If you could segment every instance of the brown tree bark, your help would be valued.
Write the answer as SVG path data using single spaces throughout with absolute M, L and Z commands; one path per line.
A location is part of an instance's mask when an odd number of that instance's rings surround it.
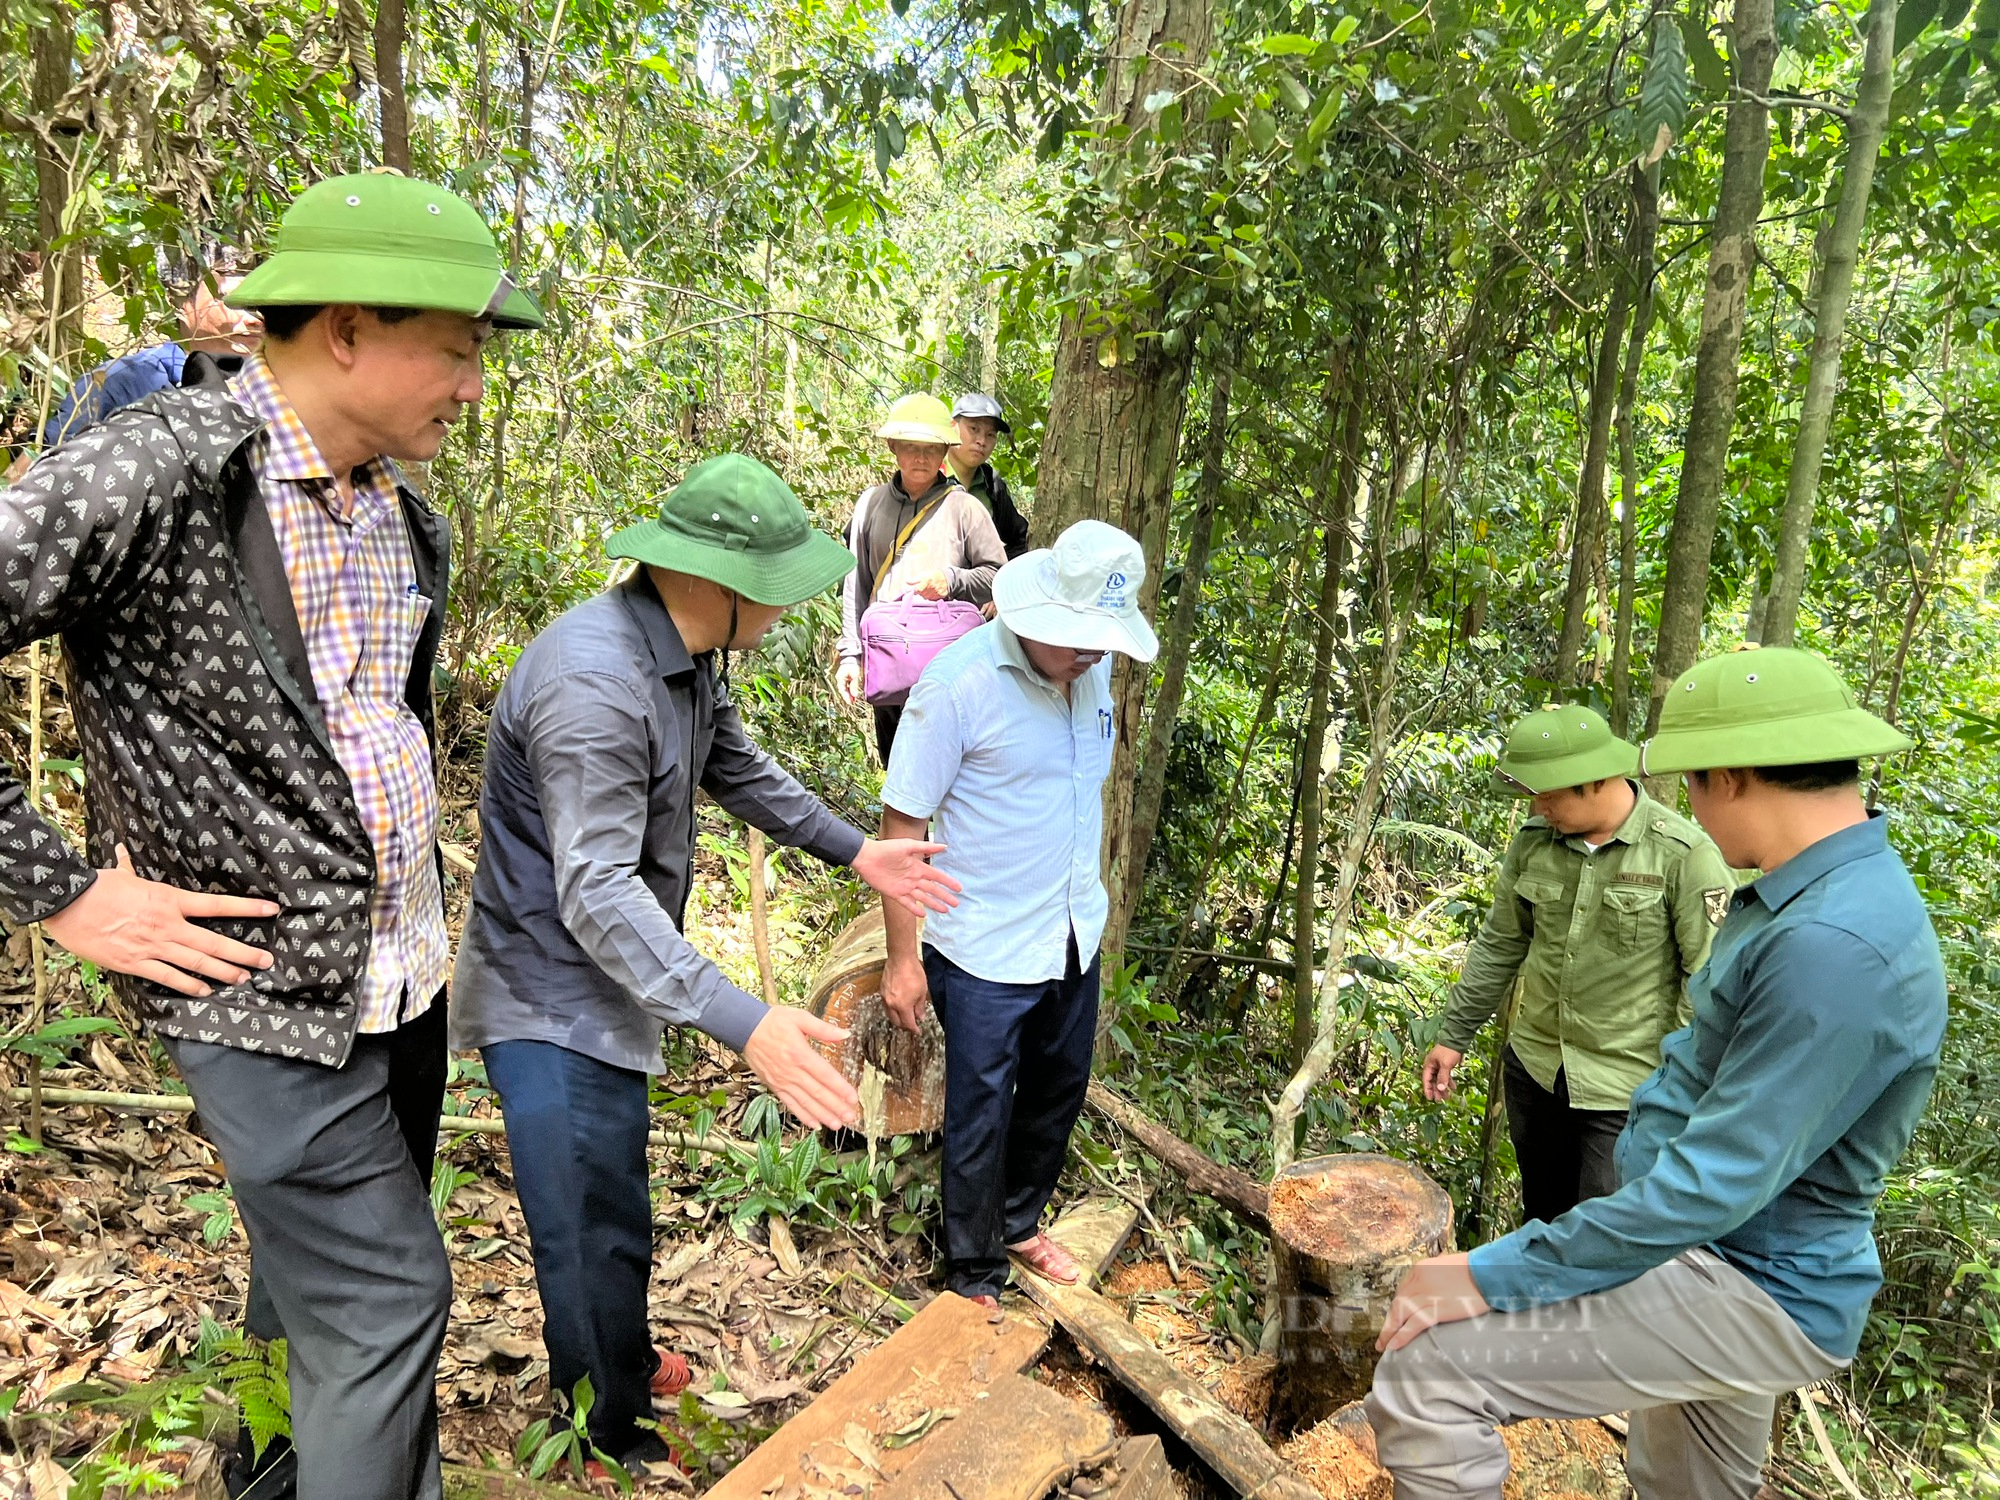
M 1268 1189 L 1241 1171 L 1218 1163 L 1177 1136 L 1107 1086 L 1093 1080 L 1088 1087 L 1086 1103 L 1127 1133 L 1159 1161 L 1182 1177 L 1191 1190 L 1211 1198 L 1230 1209 L 1246 1226 L 1268 1231 Z
M 84 256 L 81 240 L 58 247 L 70 198 L 69 165 L 47 137 L 34 136 L 33 155 L 37 188 L 37 242 L 43 251 L 42 276 L 44 312 L 50 345 L 47 351 L 71 379 L 81 372 L 69 367 L 82 349 L 81 312 Z M 36 116 L 45 121 L 54 115 L 72 86 L 75 42 L 70 0 L 49 0 L 47 23 L 31 29 L 30 98 Z
M 1623 273 L 1616 276 L 1599 338 L 1588 400 L 1585 449 L 1577 484 L 1571 547 L 1562 618 L 1551 679 L 1558 691 L 1573 684 L 1579 677 L 1577 668 L 1588 625 L 1593 582 L 1601 570 L 1607 519 L 1604 479 L 1619 376 L 1625 324 L 1631 305 L 1631 275 Z
M 1135 796 L 1123 886 L 1112 892 L 1113 905 L 1104 946 L 1120 952 L 1143 890 L 1146 864 L 1162 805 L 1167 768 L 1178 719 L 1224 477 L 1235 344 L 1233 337 L 1224 343 L 1212 376 L 1207 431 L 1204 438 L 1202 465 L 1174 615 L 1165 634 L 1160 665 L 1161 679 L 1148 720 L 1146 745 Z
M 1315 948 L 1321 815 L 1326 791 L 1321 770 L 1330 711 L 1331 664 L 1341 589 L 1346 570 L 1364 412 L 1359 392 L 1352 387 L 1352 364 L 1335 377 L 1344 391 L 1345 415 L 1341 425 L 1331 508 L 1324 530 L 1324 567 L 1315 616 L 1313 668 L 1309 688 L 1307 722 L 1299 753 L 1299 855 L 1293 907 L 1294 964 L 1291 1065 L 1298 1068 L 1311 1045 L 1316 1028 L 1314 1005 L 1316 986 Z
M 1633 419 L 1640 375 L 1655 308 L 1656 279 L 1655 258 L 1660 212 L 1658 163 L 1632 172 L 1634 212 L 1628 270 L 1633 282 L 1633 312 L 1620 383 L 1615 420 L 1620 466 L 1620 518 L 1619 573 L 1611 670 L 1611 728 L 1622 739 L 1629 731 L 1633 697 L 1631 668 L 1636 589 L 1637 539 L 1637 463 Z
M 1676 506 L 1671 529 L 1647 721 L 1648 734 L 1656 727 L 1661 702 L 1675 678 L 1696 660 L 1701 641 L 1712 549 L 1738 394 L 1739 356 L 1748 286 L 1755 260 L 1755 228 L 1763 200 L 1763 176 L 1769 152 L 1768 93 L 1777 52 L 1773 0 L 1737 0 L 1730 33 L 1734 84 L 1725 132 L 1724 158 L 1713 225 L 1693 389 Z
M 375 66 L 381 121 L 383 163 L 406 174 L 412 171 L 409 135 L 409 118 L 403 66 L 407 23 L 406 0 L 378 0 L 373 31 Z
M 1158 336 L 1158 312 L 1138 309 L 1128 316 L 1126 337 L 1107 339 L 1103 306 L 1087 301 L 1065 315 L 1058 334 L 1048 419 L 1039 459 L 1033 530 L 1036 545 L 1046 545 L 1077 519 L 1097 518 L 1119 526 L 1142 543 L 1148 568 L 1139 604 L 1150 616 L 1157 602 L 1191 356 L 1185 341 L 1170 350 Z M 1124 169 L 1123 142 L 1150 122 L 1143 101 L 1154 92 L 1199 87 L 1198 73 L 1214 36 L 1210 0 L 1124 0 L 1100 99 L 1098 140 L 1092 166 L 1100 182 L 1116 184 Z M 1120 657 L 1114 669 L 1115 748 L 1104 796 L 1103 863 L 1108 891 L 1125 886 L 1140 719 L 1151 670 Z M 1154 289 L 1153 309 L 1168 304 L 1173 288 L 1164 278 Z M 1100 1037 L 1113 1019 L 1108 1006 L 1100 1015 Z M 1123 956 L 1106 944 L 1107 966 Z
M 1872 0 L 1864 22 L 1866 34 L 1863 72 L 1852 113 L 1840 195 L 1820 267 L 1814 338 L 1787 483 L 1787 491 L 1760 638 L 1766 646 L 1791 646 L 1802 590 L 1816 494 L 1837 391 L 1844 330 L 1876 162 L 1888 118 L 1894 85 L 1894 41 L 1899 0 Z

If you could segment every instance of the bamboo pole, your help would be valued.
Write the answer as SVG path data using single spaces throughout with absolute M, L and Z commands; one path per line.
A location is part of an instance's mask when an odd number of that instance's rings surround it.
M 39 639 L 28 644 L 30 748 L 26 788 L 31 811 L 41 812 L 44 713 L 42 689 L 42 647 Z M 30 925 L 30 951 L 33 970 L 34 996 L 27 1028 L 30 1035 L 40 1029 L 44 1019 L 49 991 L 49 977 L 45 936 L 39 921 Z M 43 1143 L 43 1099 L 40 1058 L 31 1056 L 28 1063 L 29 1137 L 38 1146 Z
M 748 834 L 749 881 L 753 939 L 763 998 L 767 1006 L 776 1006 L 779 1002 L 770 938 L 768 891 L 766 885 L 766 836 L 763 830 L 752 826 Z

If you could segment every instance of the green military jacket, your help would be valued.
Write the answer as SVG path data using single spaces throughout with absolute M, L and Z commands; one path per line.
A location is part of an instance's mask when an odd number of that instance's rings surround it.
M 1520 981 L 1509 1044 L 1531 1075 L 1547 1090 L 1563 1070 L 1573 1108 L 1624 1111 L 1635 1088 L 1659 1066 L 1661 1039 L 1685 1020 L 1684 983 L 1703 965 L 1736 883 L 1716 846 L 1697 825 L 1639 791 L 1636 805 L 1611 841 L 1591 853 L 1580 838 L 1560 836 L 1539 817 L 1529 818 L 1503 858 L 1492 906 L 1447 1005 L 1439 1043 L 1464 1053 Z

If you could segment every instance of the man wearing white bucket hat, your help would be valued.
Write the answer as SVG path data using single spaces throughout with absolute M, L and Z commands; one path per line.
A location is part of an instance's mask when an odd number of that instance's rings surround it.
M 934 823 L 947 850 L 935 862 L 964 885 L 959 906 L 930 917 L 919 946 L 916 918 L 885 902 L 887 953 L 882 995 L 899 1024 L 914 1031 L 925 1003 L 936 1003 L 946 1042 L 947 1073 L 942 1180 L 948 1282 L 961 1295 L 993 1301 L 1006 1281 L 1008 1249 L 1056 1281 L 1077 1280 L 1076 1261 L 1037 1228 L 1059 1174 L 1088 1083 L 1099 994 L 1098 948 L 1108 909 L 1100 874 L 1101 790 L 1115 747 L 1108 653 L 1150 662 L 1159 645 L 1137 602 L 1146 567 L 1140 543 L 1108 524 L 1087 519 L 1067 529 L 1052 548 L 1028 552 L 999 570 L 992 587 L 998 620 L 950 645 L 931 662 L 910 694 L 883 788 L 885 837 L 921 836 Z

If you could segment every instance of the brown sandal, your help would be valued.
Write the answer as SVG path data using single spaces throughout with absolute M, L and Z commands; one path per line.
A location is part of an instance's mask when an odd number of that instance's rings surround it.
M 1031 1270 L 1048 1280 L 1062 1284 L 1075 1284 L 1082 1279 L 1082 1267 L 1067 1250 L 1044 1233 L 1038 1233 L 1034 1239 L 1022 1245 L 1008 1247 Z

